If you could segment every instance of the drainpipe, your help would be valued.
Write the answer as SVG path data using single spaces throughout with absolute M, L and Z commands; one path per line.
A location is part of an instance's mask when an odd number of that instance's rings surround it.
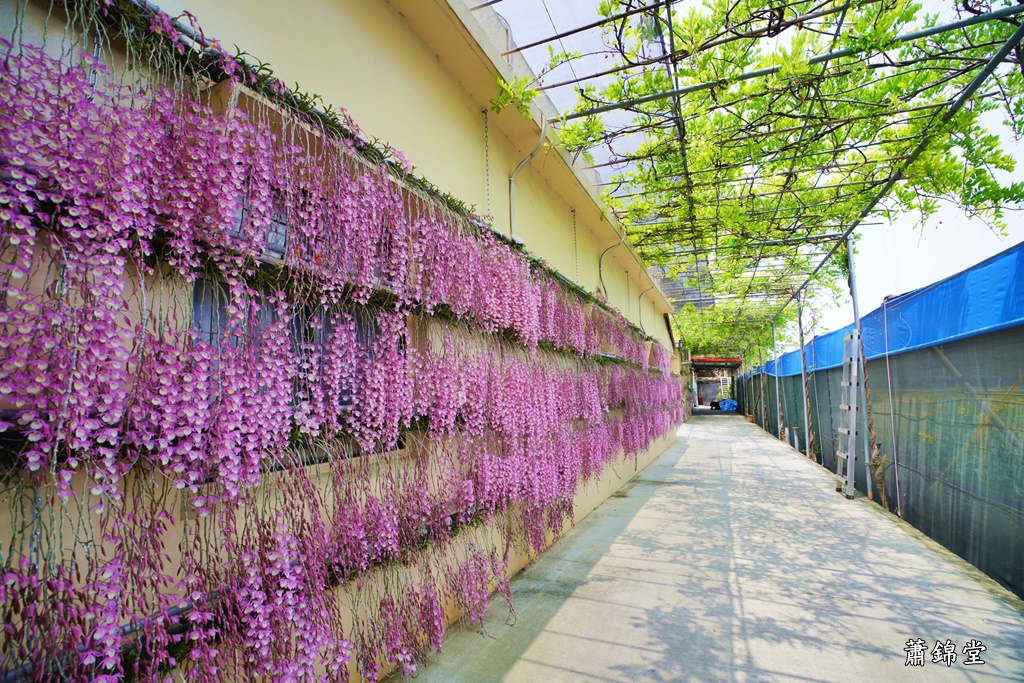
M 670 315 L 666 313 L 664 316 L 664 320 L 669 337 L 672 349 L 676 349 L 677 348 L 673 330 L 671 324 L 671 319 Z
M 603 276 L 603 260 L 606 254 L 622 245 L 624 242 L 625 233 L 620 234 L 620 238 L 619 242 L 611 246 L 603 251 L 599 259 L 599 277 L 601 286 L 606 300 L 608 299 L 608 294 L 606 285 Z
M 515 237 L 515 181 L 516 177 L 523 168 L 528 165 L 541 149 L 545 140 L 547 127 L 547 119 L 542 115 L 542 122 L 540 136 L 536 145 L 532 152 L 524 159 L 519 164 L 510 176 L 509 181 L 510 215 L 510 237 Z
M 644 290 L 638 297 L 638 318 L 642 331 L 646 334 L 646 330 L 643 324 L 642 317 L 642 299 L 645 294 L 651 290 L 655 288 L 656 285 L 651 285 L 648 289 Z

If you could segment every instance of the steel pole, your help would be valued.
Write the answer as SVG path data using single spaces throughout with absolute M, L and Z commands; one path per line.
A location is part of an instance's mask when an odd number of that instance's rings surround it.
M 766 392 L 764 376 L 764 369 L 763 350 L 759 345 L 759 361 L 760 369 L 758 373 L 759 383 L 759 390 L 758 395 L 760 406 L 759 416 L 760 424 L 763 430 L 767 431 L 766 426 L 766 400 L 765 396 Z
M 804 454 L 811 458 L 809 436 L 810 438 L 809 422 L 810 406 L 807 389 L 808 381 L 807 363 L 804 331 L 802 323 L 802 313 L 803 307 L 800 299 L 798 297 L 797 301 L 798 323 L 799 338 L 801 359 L 801 372 L 803 396 L 804 408 L 804 417 L 803 421 L 805 430 L 804 435 Z
M 775 381 L 775 387 L 777 406 L 777 414 L 778 418 L 777 427 L 777 438 L 782 439 L 782 424 L 783 420 L 782 407 L 780 395 L 779 355 L 777 348 L 776 326 L 773 322 L 772 326 L 773 342 L 773 366 Z
M 866 489 L 869 499 L 873 498 L 873 481 L 868 464 L 870 452 L 868 431 L 866 425 L 868 419 L 866 393 L 866 364 L 862 336 L 863 331 L 858 299 L 853 247 L 853 236 L 851 232 L 846 238 L 849 275 L 849 281 L 854 318 L 854 323 L 857 334 L 857 343 L 860 347 L 855 354 L 859 364 L 857 396 L 855 400 L 858 400 L 863 412 L 865 427 L 862 431 L 862 450 L 864 457 L 866 475 L 865 480 Z

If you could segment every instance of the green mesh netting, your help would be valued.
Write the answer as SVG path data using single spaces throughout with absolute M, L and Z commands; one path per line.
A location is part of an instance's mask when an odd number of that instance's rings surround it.
M 884 499 L 890 509 L 1024 598 L 1024 326 L 998 332 L 867 362 L 874 432 L 884 483 Z M 843 416 L 840 411 L 842 367 L 812 373 L 808 389 L 816 460 L 833 472 L 836 466 L 835 449 Z M 737 381 L 742 409 L 771 434 L 779 434 L 774 376 L 756 374 Z M 800 376 L 779 377 L 784 429 L 797 429 L 799 449 L 806 452 Z M 867 431 L 865 419 L 859 421 L 857 489 L 866 494 L 869 485 L 864 454 Z M 875 501 L 882 501 L 882 491 L 873 491 Z

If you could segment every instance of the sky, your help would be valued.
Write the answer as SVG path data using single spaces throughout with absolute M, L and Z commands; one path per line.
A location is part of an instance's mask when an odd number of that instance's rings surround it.
M 968 219 L 958 207 L 947 204 L 922 227 L 915 227 L 915 217 L 905 216 L 888 225 L 873 225 L 859 229 L 854 262 L 861 314 L 866 313 L 880 306 L 885 296 L 899 294 L 922 287 L 955 274 L 1024 241 L 1024 216 L 1019 212 L 1008 212 L 1006 235 L 998 235 L 981 221 Z M 816 333 L 821 334 L 844 326 L 853 321 L 852 304 L 847 296 L 830 306 L 824 305 L 819 318 Z M 1016 176 L 1024 176 L 1024 168 L 1019 167 Z

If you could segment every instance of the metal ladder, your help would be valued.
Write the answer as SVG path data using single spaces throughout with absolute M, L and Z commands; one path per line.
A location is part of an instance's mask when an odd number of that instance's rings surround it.
M 857 429 L 860 356 L 861 352 L 860 333 L 856 328 L 844 338 L 844 355 L 843 376 L 841 387 L 840 409 L 844 416 L 845 426 L 838 428 L 839 435 L 837 451 L 836 490 L 842 493 L 849 499 L 853 499 L 855 494 L 855 480 Z

